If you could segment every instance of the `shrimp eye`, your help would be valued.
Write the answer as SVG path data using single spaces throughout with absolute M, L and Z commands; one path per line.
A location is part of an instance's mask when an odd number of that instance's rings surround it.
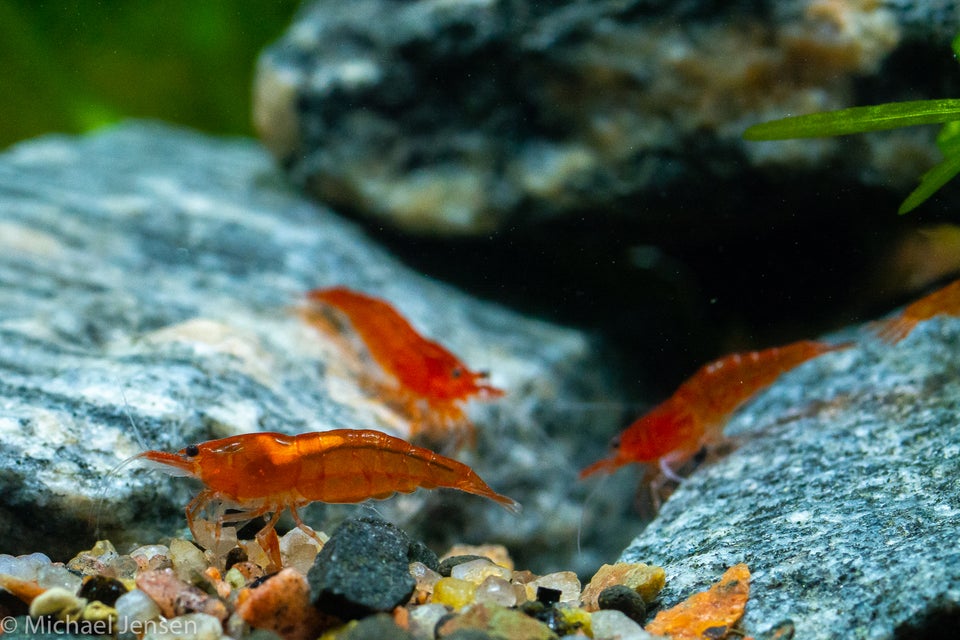
M 464 373 L 462 368 L 460 367 L 455 367 L 451 370 L 451 374 L 454 379 L 459 379 L 463 374 Z
M 619 449 L 621 442 L 621 435 L 617 434 L 611 438 L 609 445 L 611 449 Z
M 199 453 L 199 449 L 197 445 L 188 445 L 184 450 L 185 455 L 188 457 L 196 457 Z

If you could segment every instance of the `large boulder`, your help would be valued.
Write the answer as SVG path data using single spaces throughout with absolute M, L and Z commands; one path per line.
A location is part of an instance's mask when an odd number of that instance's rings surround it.
M 0 538 L 4 552 L 43 551 L 62 561 L 93 542 L 94 529 L 117 542 L 150 543 L 183 530 L 185 505 L 200 487 L 195 482 L 129 468 L 111 471 L 120 461 L 147 448 L 173 451 L 199 441 L 254 431 L 306 432 L 339 428 L 373 428 L 404 437 L 411 426 L 402 414 L 368 391 L 332 341 L 306 325 L 293 311 L 309 288 L 344 284 L 388 299 L 426 335 L 441 342 L 473 368 L 490 370 L 493 383 L 507 392 L 501 400 L 469 406 L 478 434 L 477 447 L 460 454 L 493 488 L 524 503 L 518 518 L 491 502 L 452 491 L 419 492 L 376 505 L 385 516 L 441 550 L 454 541 L 504 542 L 539 571 L 568 567 L 575 561 L 576 533 L 584 489 L 573 484 L 575 470 L 616 428 L 609 414 L 570 409 L 571 404 L 616 399 L 590 341 L 583 334 L 527 318 L 474 298 L 404 267 L 351 224 L 288 189 L 266 153 L 254 141 L 217 139 L 159 124 L 130 123 L 84 138 L 53 136 L 20 144 L 0 156 L 0 503 Z M 583 569 L 615 554 L 618 541 L 599 532 L 584 538 Z M 323 530 L 356 507 L 306 512 L 307 521 Z M 610 494 L 595 498 L 599 504 L 624 498 Z

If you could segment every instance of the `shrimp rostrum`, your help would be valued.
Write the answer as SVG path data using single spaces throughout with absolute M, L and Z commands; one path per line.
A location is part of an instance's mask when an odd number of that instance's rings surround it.
M 451 488 L 488 498 L 517 513 L 520 507 L 517 502 L 494 491 L 467 465 L 375 430 L 341 429 L 295 435 L 267 432 L 238 435 L 188 446 L 174 453 L 150 450 L 135 456 L 160 465 L 169 473 L 197 478 L 206 486 L 186 507 L 187 525 L 197 539 L 197 517 L 215 500 L 239 509 L 239 513 L 218 515 L 217 531 L 223 523 L 246 520 L 273 513 L 255 537 L 277 569 L 281 566 L 279 543 L 274 528 L 284 510 L 289 509 L 298 527 L 319 542 L 317 534 L 300 519 L 297 509 L 315 501 L 330 503 L 356 503 L 371 499 L 385 499 L 397 493 L 410 493 L 419 488 Z

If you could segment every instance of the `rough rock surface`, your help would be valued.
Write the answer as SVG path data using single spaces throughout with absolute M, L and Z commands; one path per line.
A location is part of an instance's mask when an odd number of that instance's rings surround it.
M 740 443 L 730 456 L 693 474 L 666 503 L 658 517 L 625 551 L 621 560 L 651 562 L 665 567 L 668 579 L 660 600 L 668 607 L 714 582 L 731 565 L 746 561 L 752 573 L 750 598 L 744 626 L 755 635 L 788 618 L 795 622 L 797 639 L 943 637 L 934 630 L 955 629 L 960 596 L 960 546 L 956 543 L 960 510 L 960 423 L 957 419 L 960 385 L 955 356 L 960 348 L 960 320 L 938 318 L 922 324 L 906 339 L 893 347 L 865 333 L 851 350 L 824 355 L 788 374 L 728 425 L 726 433 Z
M 748 124 L 785 115 L 893 100 L 948 95 L 950 44 L 960 13 L 956 2 L 773 0 L 742 2 L 470 0 L 465 1 L 317 0 L 304 8 L 284 37 L 261 56 L 256 84 L 255 118 L 263 139 L 296 180 L 325 200 L 407 229 L 431 233 L 477 234 L 559 214 L 615 212 L 652 217 L 667 199 L 696 205 L 722 190 L 731 200 L 772 168 L 829 166 L 822 190 L 829 192 L 831 182 L 909 187 L 935 158 L 931 128 L 841 141 L 744 144 L 739 135 Z M 674 225 L 686 217 L 671 209 Z
M 346 620 L 360 618 L 379 612 L 389 612 L 408 601 L 417 584 L 407 567 L 414 560 L 409 537 L 399 528 L 378 518 L 367 517 L 344 521 L 331 535 L 308 574 L 311 591 L 318 609 Z
M 450 491 L 424 491 L 375 504 L 385 517 L 441 551 L 454 542 L 506 542 L 519 560 L 540 571 L 571 567 L 584 488 L 574 482 L 575 471 L 617 429 L 607 415 L 571 414 L 559 400 L 602 400 L 610 391 L 590 343 L 582 334 L 525 318 L 476 300 L 405 268 L 350 224 L 288 190 L 267 153 L 252 141 L 216 139 L 158 124 L 132 123 L 86 138 L 48 137 L 19 145 L 0 156 L 0 474 L 0 546 L 8 553 L 43 551 L 62 561 L 93 542 L 94 527 L 116 542 L 150 543 L 184 530 L 183 508 L 198 489 L 198 483 L 129 467 L 110 473 L 118 462 L 147 448 L 173 451 L 197 441 L 260 430 L 296 433 L 337 428 L 375 428 L 404 437 L 409 426 L 403 417 L 366 392 L 331 341 L 304 325 L 291 310 L 309 288 L 342 283 L 389 299 L 424 333 L 446 345 L 472 367 L 492 371 L 492 383 L 509 391 L 504 399 L 468 407 L 478 430 L 478 449 L 461 455 L 492 487 L 524 503 L 519 518 L 483 499 Z M 577 557 L 585 570 L 616 554 L 617 539 L 601 532 L 583 542 L 587 553 Z M 359 507 L 309 508 L 301 515 L 319 529 Z M 595 504 L 623 501 L 624 496 L 604 495 Z

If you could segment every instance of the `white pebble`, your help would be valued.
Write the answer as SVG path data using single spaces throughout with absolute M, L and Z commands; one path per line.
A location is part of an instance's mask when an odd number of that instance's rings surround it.
M 6 574 L 24 580 L 36 580 L 38 570 L 42 567 L 50 565 L 51 561 L 49 557 L 42 553 L 34 553 L 15 557 L 5 554 L 0 555 L 0 574 Z
M 141 640 L 219 640 L 223 634 L 221 623 L 216 617 L 201 613 L 191 613 L 168 620 L 163 620 L 151 626 Z
M 437 603 L 432 603 L 412 608 L 410 613 L 409 630 L 412 635 L 417 638 L 434 638 L 437 624 L 442 617 L 447 615 L 448 611 L 445 605 Z
M 645 631 L 635 622 L 620 611 L 614 610 L 600 610 L 591 614 L 591 626 L 594 640 L 657 640 L 660 636 L 655 636 Z
M 495 576 L 488 576 L 477 588 L 475 594 L 475 601 L 480 602 L 499 605 L 506 607 L 514 607 L 517 603 L 517 596 L 513 585 L 505 579 Z
M 186 582 L 193 584 L 200 581 L 208 565 L 203 553 L 191 542 L 176 538 L 169 541 L 170 557 L 176 577 Z
M 308 573 L 314 562 L 321 548 L 320 543 L 296 526 L 279 539 L 279 543 L 281 555 L 285 567 L 291 567 L 304 574 Z M 322 540 L 327 535 L 321 532 L 318 534 Z
M 82 583 L 82 578 L 66 569 L 65 567 L 51 564 L 40 568 L 37 573 L 37 583 L 45 589 L 59 587 L 76 594 Z
M 478 585 L 484 581 L 488 576 L 496 576 L 508 581 L 512 578 L 512 573 L 509 569 L 500 566 L 487 559 L 482 558 L 455 565 L 451 570 L 451 577 L 468 581 Z
M 138 589 L 134 589 L 120 596 L 114 605 L 118 615 L 117 627 L 119 640 L 125 640 L 135 638 L 146 630 L 147 623 L 159 619 L 161 612 L 159 606 L 144 592 Z
M 148 563 L 153 557 L 158 556 L 169 558 L 169 548 L 164 545 L 155 544 L 153 545 L 146 545 L 138 547 L 129 553 L 129 556 L 135 559 L 138 558 L 142 558 Z

